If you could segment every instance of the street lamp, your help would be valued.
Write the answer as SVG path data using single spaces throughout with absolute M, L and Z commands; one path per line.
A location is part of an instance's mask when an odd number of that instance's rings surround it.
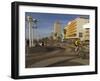
M 36 35 L 34 30 L 37 29 L 37 19 L 33 19 L 32 28 L 32 47 L 34 47 L 34 38 Z
M 27 16 L 27 19 L 29 31 L 29 47 L 34 47 L 34 28 L 37 28 L 37 19 L 33 19 L 31 16 Z

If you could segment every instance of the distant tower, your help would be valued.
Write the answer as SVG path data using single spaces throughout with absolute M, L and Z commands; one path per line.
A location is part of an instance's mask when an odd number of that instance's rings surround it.
M 54 33 L 53 39 L 56 40 L 59 38 L 57 37 L 61 37 L 61 23 L 58 21 L 57 20 L 54 24 L 54 29 L 53 33 Z

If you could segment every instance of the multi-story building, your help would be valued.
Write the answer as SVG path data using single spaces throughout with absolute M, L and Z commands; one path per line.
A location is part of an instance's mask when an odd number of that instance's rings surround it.
M 89 41 L 90 35 L 90 27 L 89 29 L 90 25 L 89 23 L 86 24 L 82 27 L 84 27 L 83 30 L 83 36 L 82 40 L 87 41 Z
M 64 31 L 64 39 L 74 38 L 78 38 L 82 39 L 83 37 L 83 25 L 87 23 L 89 23 L 89 19 L 80 17 L 77 18 L 71 21 L 65 26 Z
M 54 24 L 54 28 L 53 35 L 53 39 L 56 40 L 61 37 L 61 23 L 58 21 L 57 20 Z

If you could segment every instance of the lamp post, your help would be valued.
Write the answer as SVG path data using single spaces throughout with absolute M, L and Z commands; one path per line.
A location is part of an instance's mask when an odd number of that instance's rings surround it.
M 34 28 L 37 28 L 37 20 L 32 18 L 31 16 L 27 16 L 28 25 L 29 31 L 29 47 L 34 47 Z
M 37 19 L 33 19 L 32 32 L 32 47 L 34 47 L 34 36 L 35 38 L 37 31 L 35 34 L 35 29 L 37 29 Z

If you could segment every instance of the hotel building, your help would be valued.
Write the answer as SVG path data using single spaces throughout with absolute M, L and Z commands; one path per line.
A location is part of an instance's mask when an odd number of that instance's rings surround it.
M 89 19 L 81 17 L 79 17 L 71 21 L 65 26 L 64 31 L 64 39 L 74 38 L 78 38 L 83 39 L 83 25 L 86 25 L 84 24 L 89 23 Z

